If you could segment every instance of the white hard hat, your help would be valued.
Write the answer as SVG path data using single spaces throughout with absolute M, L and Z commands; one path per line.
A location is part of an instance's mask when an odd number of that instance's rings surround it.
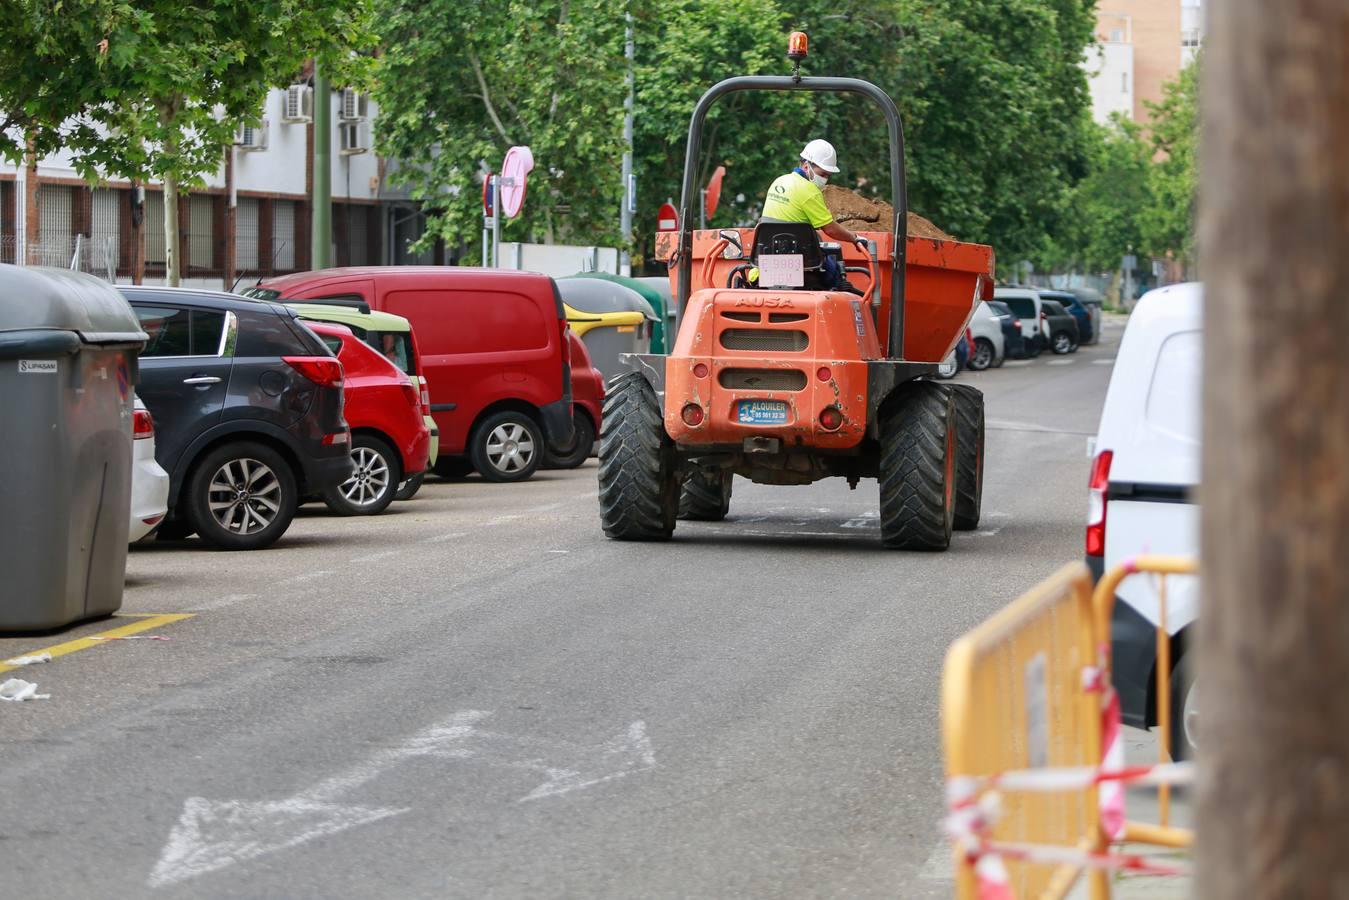
M 839 172 L 835 150 L 832 144 L 822 139 L 815 139 L 807 143 L 799 156 L 805 160 L 810 162 L 831 173 Z

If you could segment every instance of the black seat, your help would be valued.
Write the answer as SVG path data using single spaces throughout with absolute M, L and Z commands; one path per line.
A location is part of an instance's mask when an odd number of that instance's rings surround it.
M 803 266 L 807 271 L 820 269 L 823 265 L 823 253 L 817 232 L 809 223 L 779 222 L 761 222 L 754 231 L 752 256 L 755 261 L 762 255 L 800 254 L 803 258 Z

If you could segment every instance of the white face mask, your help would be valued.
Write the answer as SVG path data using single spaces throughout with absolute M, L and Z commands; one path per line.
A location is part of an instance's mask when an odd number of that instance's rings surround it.
M 826 176 L 819 174 L 812 166 L 810 177 L 813 183 L 822 189 L 822 188 L 828 184 L 828 179 Z

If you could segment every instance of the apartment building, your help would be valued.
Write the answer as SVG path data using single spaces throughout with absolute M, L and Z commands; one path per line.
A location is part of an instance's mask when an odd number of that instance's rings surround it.
M 211 288 L 251 282 L 268 275 L 310 269 L 313 175 L 313 92 L 306 84 L 269 91 L 260 127 L 241 128 L 204 187 L 185 192 L 179 204 L 180 261 L 184 284 Z M 68 155 L 57 154 L 24 168 L 0 163 L 0 261 L 80 268 L 124 282 L 157 283 L 164 278 L 165 254 L 162 185 L 136 185 L 117 179 L 93 186 L 78 177 Z M 386 183 L 389 165 L 372 151 L 371 132 L 379 111 L 356 92 L 336 90 L 328 98 L 333 128 L 331 165 L 333 258 L 336 265 L 388 264 L 445 261 L 443 249 L 415 257 L 407 249 L 425 230 L 419 206 Z
M 1202 0 L 1102 0 L 1097 10 L 1097 46 L 1089 50 L 1086 62 L 1095 120 L 1105 122 L 1116 112 L 1137 122 L 1146 122 L 1149 117 L 1145 103 L 1161 100 L 1163 84 L 1173 80 L 1198 51 L 1204 37 Z

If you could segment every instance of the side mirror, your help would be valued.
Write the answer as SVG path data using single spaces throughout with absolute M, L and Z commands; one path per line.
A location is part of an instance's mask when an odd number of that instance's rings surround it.
M 742 242 L 738 231 L 729 229 L 719 231 L 719 237 L 726 240 L 731 245 L 723 253 L 723 258 L 728 259 L 740 259 L 744 258 L 744 254 Z

